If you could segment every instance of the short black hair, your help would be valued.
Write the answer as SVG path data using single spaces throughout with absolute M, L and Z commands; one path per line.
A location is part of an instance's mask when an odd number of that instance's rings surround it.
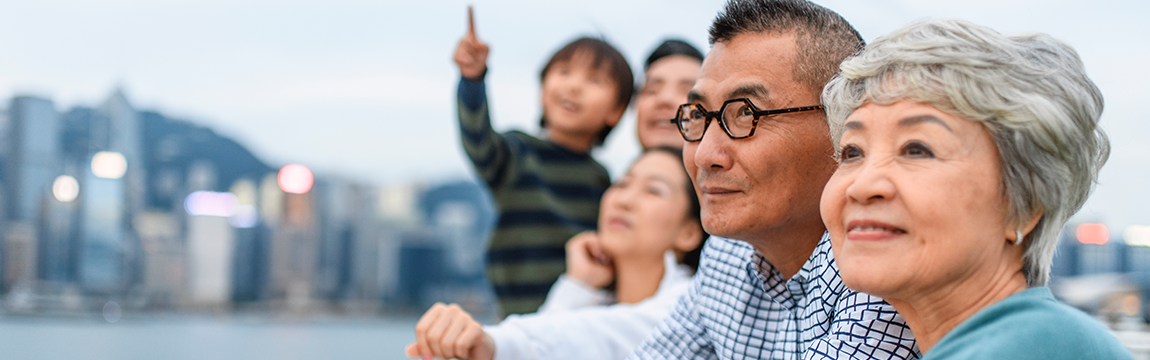
M 684 167 L 683 171 L 687 179 L 686 185 L 683 190 L 685 191 L 689 200 L 689 205 L 687 215 L 688 219 L 697 221 L 701 235 L 700 241 L 697 247 L 685 253 L 680 263 L 689 266 L 693 271 L 697 271 L 705 242 L 709 238 L 709 234 L 702 228 L 701 215 L 701 206 L 690 175 Z M 684 159 L 682 150 L 667 146 L 655 146 L 644 150 L 641 156 L 656 152 L 665 153 L 672 155 L 682 164 Z
M 703 54 L 697 49 L 688 43 L 684 41 L 676 39 L 667 39 L 654 50 L 647 59 L 644 65 L 644 71 L 648 70 L 653 63 L 667 56 L 682 55 L 690 57 L 702 62 L 704 58 Z
M 588 37 L 580 37 L 564 46 L 553 55 L 543 68 L 540 74 L 540 82 L 544 80 L 549 70 L 556 64 L 572 60 L 577 55 L 584 54 L 592 56 L 592 68 L 605 70 L 616 86 L 617 92 L 616 105 L 623 108 L 627 107 L 633 95 L 635 87 L 633 74 L 631 68 L 623 54 L 604 40 Z M 606 126 L 600 132 L 594 144 L 602 145 L 614 126 Z M 540 126 L 546 129 L 547 125 L 545 114 L 540 120 Z
M 793 34 L 796 38 L 796 56 L 793 74 L 796 80 L 811 88 L 817 94 L 821 94 L 822 88 L 839 70 L 839 66 L 844 59 L 859 52 L 865 46 L 865 42 L 854 28 L 838 14 L 831 10 L 805 0 L 730 0 L 711 25 L 709 42 L 713 44 L 731 40 L 739 34 L 754 33 Z

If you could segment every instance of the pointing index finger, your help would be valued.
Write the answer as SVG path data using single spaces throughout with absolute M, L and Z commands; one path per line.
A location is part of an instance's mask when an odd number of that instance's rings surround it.
M 469 33 L 473 36 L 475 35 L 474 18 L 473 13 L 473 9 L 472 5 L 468 5 L 468 21 Z

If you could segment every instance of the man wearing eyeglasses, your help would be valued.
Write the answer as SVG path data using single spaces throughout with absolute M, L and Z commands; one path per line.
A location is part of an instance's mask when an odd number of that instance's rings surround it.
M 818 209 L 822 189 L 835 168 L 826 117 L 819 103 L 822 88 L 838 69 L 839 63 L 864 45 L 860 36 L 839 14 L 804 0 L 730 0 L 710 28 L 712 48 L 705 58 L 699 78 L 674 120 L 685 139 L 684 160 L 701 200 L 703 227 L 714 236 L 708 241 L 692 285 L 671 314 L 636 351 L 631 358 L 813 359 L 830 358 L 914 359 L 920 355 L 909 328 L 891 306 L 879 299 L 843 286 Z

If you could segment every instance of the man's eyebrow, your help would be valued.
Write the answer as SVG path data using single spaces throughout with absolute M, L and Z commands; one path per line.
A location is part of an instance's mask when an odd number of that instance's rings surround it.
M 745 97 L 747 98 L 768 99 L 769 91 L 764 85 L 757 83 L 750 83 L 742 85 L 731 91 L 728 95 L 729 99 Z
M 940 125 L 945 128 L 949 131 L 953 133 L 953 129 L 943 121 L 933 116 L 929 115 L 919 115 L 917 116 L 913 116 L 901 119 L 899 122 L 899 127 L 908 127 L 922 123 L 926 122 L 933 123 Z
M 689 91 L 687 99 L 687 103 L 700 103 L 704 101 L 705 101 L 705 96 L 702 94 L 693 89 Z

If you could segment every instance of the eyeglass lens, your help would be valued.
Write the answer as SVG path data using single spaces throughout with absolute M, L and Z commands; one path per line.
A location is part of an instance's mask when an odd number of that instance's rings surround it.
M 753 111 L 747 103 L 743 101 L 737 101 L 724 104 L 722 116 L 724 124 L 731 135 L 737 137 L 744 137 L 749 135 L 754 125 L 754 120 Z
M 721 113 L 722 124 L 731 135 L 737 137 L 744 137 L 749 135 L 754 126 L 754 120 L 753 111 L 748 103 L 744 101 L 733 101 L 727 103 L 720 109 Z M 707 113 L 697 104 L 686 104 L 681 106 L 677 117 L 678 123 L 682 131 L 691 142 L 702 138 L 706 127 Z

